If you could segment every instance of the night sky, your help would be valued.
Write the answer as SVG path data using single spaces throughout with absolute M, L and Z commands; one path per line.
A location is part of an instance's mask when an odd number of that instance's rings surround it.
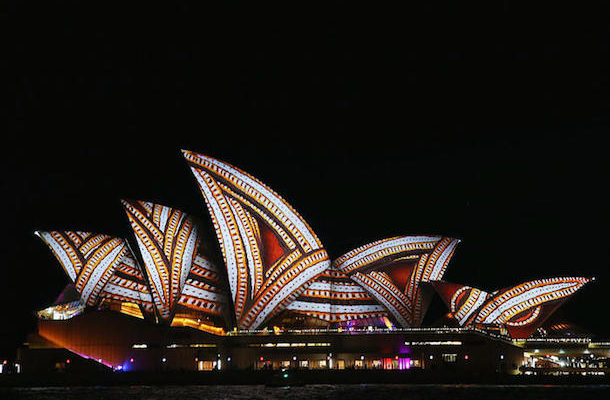
M 212 9 L 178 2 L 165 9 L 146 6 L 52 2 L 13 6 L 18 22 L 12 42 L 16 43 L 16 109 L 10 118 L 8 138 L 2 139 L 2 195 L 5 206 L 0 284 L 3 315 L 0 325 L 0 357 L 9 356 L 35 325 L 34 311 L 51 304 L 69 279 L 43 243 L 32 234 L 34 230 L 77 229 L 133 238 L 119 200 L 123 198 L 153 201 L 186 210 L 210 224 L 205 204 L 179 149 L 184 148 L 220 158 L 253 174 L 283 196 L 306 219 L 334 258 L 359 245 L 394 235 L 425 233 L 446 235 L 463 239 L 444 278 L 491 291 L 532 279 L 566 275 L 593 276 L 598 278 L 561 307 L 567 319 L 601 336 L 610 337 L 608 201 L 609 162 L 606 136 L 610 131 L 609 27 L 607 2 L 573 9 L 558 5 L 538 10 L 508 1 L 480 8 L 436 7 L 401 9 L 344 6 L 337 8 L 259 10 L 241 4 Z

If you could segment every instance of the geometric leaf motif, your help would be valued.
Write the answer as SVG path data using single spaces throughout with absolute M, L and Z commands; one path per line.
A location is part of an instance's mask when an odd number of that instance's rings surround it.
M 149 282 L 152 296 L 160 320 L 169 323 L 187 280 L 198 246 L 198 230 L 191 217 L 182 211 L 165 206 L 148 202 L 123 200 L 122 203 L 135 234 Z
M 573 294 L 591 280 L 590 279 L 581 277 L 558 277 L 560 278 L 543 279 L 526 282 L 500 291 L 488 300 L 480 309 L 473 321 L 477 323 L 488 324 L 503 324 L 509 321 L 517 315 L 529 309 L 537 307 L 545 303 L 562 299 Z
M 210 214 L 217 236 L 225 263 L 238 329 L 256 329 L 283 310 L 303 292 L 330 264 L 327 253 L 311 228 L 289 204 L 271 189 L 249 174 L 227 163 L 191 151 L 182 151 L 197 181 Z
M 224 290 L 222 289 L 221 276 L 216 266 L 206 258 L 198 254 L 194 257 L 192 266 L 186 282 L 181 294 L 178 304 L 210 316 L 222 316 L 224 311 L 228 305 L 228 299 Z
M 101 298 L 120 298 L 124 301 L 130 301 L 141 305 L 145 308 L 151 308 L 150 296 L 140 271 L 124 239 L 113 237 L 108 235 L 77 231 L 35 232 L 49 247 L 75 285 L 75 289 L 79 292 L 84 303 L 89 306 L 96 305 Z M 128 267 L 131 273 L 127 276 L 124 272 Z
M 561 303 L 593 279 L 581 277 L 557 277 L 559 278 L 542 279 L 526 282 L 490 294 L 475 288 L 441 281 L 432 283 L 437 292 L 450 309 L 452 317 L 462 326 L 469 326 L 478 324 L 487 325 L 505 325 L 514 338 L 528 337 Z
M 387 317 L 388 313 L 384 307 L 364 289 L 348 276 L 337 270 L 328 269 L 315 279 L 297 299 L 288 305 L 288 310 L 320 319 L 332 323 L 359 319 Z
M 416 327 L 420 325 L 427 306 L 422 291 L 422 283 L 440 279 L 443 275 L 459 241 L 451 238 L 438 236 L 400 236 L 381 240 L 359 247 L 334 260 L 333 267 L 350 277 L 365 289 L 387 309 L 399 326 L 404 327 Z

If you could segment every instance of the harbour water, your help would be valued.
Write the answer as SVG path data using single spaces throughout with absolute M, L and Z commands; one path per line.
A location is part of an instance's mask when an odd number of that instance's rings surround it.
M 239 399 L 300 400 L 330 399 L 345 400 L 403 399 L 412 400 L 442 399 L 455 400 L 467 399 L 522 400 L 602 399 L 607 398 L 610 393 L 610 385 L 436 385 L 365 384 L 361 385 L 310 385 L 294 387 L 270 387 L 262 385 L 174 386 L 123 386 L 101 387 L 44 387 L 0 389 L 0 398 L 4 400 L 20 399 L 53 400 L 57 399 L 76 400 L 120 399 L 125 400 L 165 400 L 220 399 L 235 400 Z

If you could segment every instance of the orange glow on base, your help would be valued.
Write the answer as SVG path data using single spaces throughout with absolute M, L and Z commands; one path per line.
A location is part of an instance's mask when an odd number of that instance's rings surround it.
M 174 317 L 173 322 L 172 320 L 171 326 L 185 326 L 189 327 L 217 335 L 225 335 L 225 332 L 223 328 L 205 324 L 201 322 L 197 322 L 197 320 L 191 318 L 179 317 Z

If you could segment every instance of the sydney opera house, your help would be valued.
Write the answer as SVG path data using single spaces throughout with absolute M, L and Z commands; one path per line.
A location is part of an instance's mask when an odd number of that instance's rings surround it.
M 491 292 L 442 280 L 460 240 L 440 235 L 417 235 L 386 238 L 360 246 L 333 260 L 311 227 L 285 200 L 255 177 L 223 161 L 189 151 L 182 152 L 200 188 L 213 227 L 176 208 L 144 201 L 121 201 L 134 235 L 124 238 L 83 231 L 38 231 L 37 236 L 47 245 L 71 281 L 52 305 L 38 312 L 38 330 L 20 352 L 19 361 L 21 370 L 64 369 L 92 363 L 116 370 L 199 370 L 300 368 L 307 369 L 380 369 L 421 370 L 451 368 L 512 373 L 542 365 L 582 366 L 583 354 L 595 353 L 607 358 L 608 344 L 594 342 L 566 327 L 556 335 L 546 320 L 567 299 L 592 280 L 584 277 L 561 277 L 536 280 Z M 421 324 L 434 295 L 446 303 L 447 315 L 432 327 Z

